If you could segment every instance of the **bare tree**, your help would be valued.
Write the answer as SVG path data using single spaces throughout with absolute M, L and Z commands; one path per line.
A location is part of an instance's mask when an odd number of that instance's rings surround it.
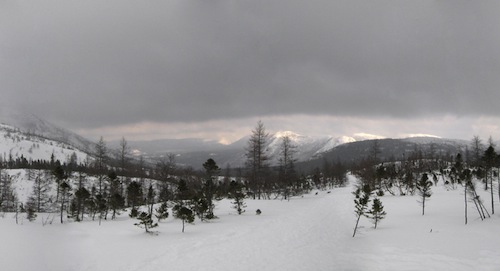
M 490 185 L 490 188 L 492 213 L 493 215 L 494 213 L 494 208 L 493 177 L 493 168 L 495 167 L 497 159 L 497 155 L 493 146 L 491 144 L 486 150 L 482 158 L 485 171 L 485 186 L 487 190 L 488 188 L 488 181 Z
M 266 153 L 266 149 L 268 141 L 269 135 L 266 131 L 264 124 L 259 120 L 254 130 L 252 130 L 252 134 L 248 142 L 248 145 L 246 149 L 246 157 L 247 159 L 246 164 L 248 171 L 248 177 L 249 187 L 254 191 L 253 195 L 255 199 L 255 192 L 260 200 L 263 193 L 267 188 L 266 178 L 265 174 L 268 168 L 268 157 Z
M 159 200 L 162 202 L 166 202 L 171 199 L 171 194 L 169 190 L 169 186 L 172 177 L 175 173 L 176 169 L 175 154 L 169 153 L 164 157 L 163 157 L 157 162 L 156 167 L 156 172 L 158 180 Z
M 130 152 L 130 148 L 125 138 L 123 136 L 120 142 L 119 156 L 120 166 L 122 172 L 126 172 L 128 171 L 127 168 L 130 158 L 129 159 Z
M 108 152 L 105 141 L 104 140 L 102 136 L 101 135 L 99 142 L 96 144 L 95 149 L 95 158 L 96 156 L 95 165 L 99 182 L 99 193 L 102 194 L 102 184 L 106 169 L 106 163 L 108 159 Z
M 471 142 L 472 156 L 472 165 L 475 166 L 479 166 L 481 162 L 481 159 L 483 152 L 484 147 L 482 141 L 479 137 L 480 136 L 474 136 Z
M 289 199 L 290 195 L 290 191 L 293 183 L 295 173 L 294 164 L 296 160 L 294 156 L 297 151 L 297 147 L 294 145 L 289 136 L 283 136 L 280 146 L 279 171 L 279 177 L 280 185 L 283 189 L 283 195 L 285 199 Z

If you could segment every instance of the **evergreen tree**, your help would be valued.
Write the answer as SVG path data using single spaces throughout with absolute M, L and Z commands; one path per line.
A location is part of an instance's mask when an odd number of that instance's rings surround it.
M 427 173 L 424 173 L 421 178 L 416 184 L 416 187 L 418 191 L 418 193 L 421 199 L 419 202 L 422 206 L 422 215 L 424 215 L 425 211 L 425 204 L 426 198 L 427 198 L 431 197 L 432 193 L 431 189 L 432 185 L 432 181 L 429 180 Z
M 204 198 L 202 203 L 206 203 L 207 207 L 207 213 L 204 218 L 210 219 L 215 218 L 214 211 L 213 213 L 214 207 L 213 199 L 216 192 L 216 181 L 221 169 L 214 160 L 210 157 L 203 165 L 207 175 L 207 179 L 204 185 L 203 194 Z
M 185 223 L 193 223 L 195 218 L 193 211 L 189 208 L 180 204 L 176 204 L 172 209 L 174 217 L 175 217 L 182 220 L 182 232 L 184 232 L 185 227 Z
M 26 204 L 26 209 L 27 219 L 31 222 L 35 221 L 36 217 L 37 217 L 36 210 L 36 201 L 34 197 L 29 197 L 28 201 Z
M 204 221 L 206 219 L 210 219 L 214 218 L 213 214 L 209 213 L 209 204 L 207 198 L 204 196 L 195 196 L 190 202 L 191 208 L 200 219 L 200 220 Z
M 152 218 L 152 214 L 151 214 L 147 212 L 141 212 L 141 213 L 137 215 L 137 218 L 139 221 L 140 222 L 133 224 L 141 228 L 144 228 L 146 233 L 150 233 L 150 229 L 158 226 L 158 224 L 153 222 Z
M 160 221 L 164 219 L 168 218 L 169 214 L 168 211 L 168 207 L 166 202 L 164 202 L 156 209 L 156 213 L 155 215 L 158 220 L 159 221 Z
M 112 211 L 112 220 L 115 219 L 116 215 L 119 214 L 119 210 L 125 206 L 125 199 L 122 195 L 122 191 L 120 182 L 117 175 L 114 171 L 113 171 L 108 174 L 109 184 L 110 184 L 109 195 L 108 201 L 109 207 Z
M 494 214 L 494 208 L 493 175 L 493 169 L 496 165 L 497 159 L 497 155 L 493 146 L 491 144 L 486 150 L 483 155 L 482 158 L 485 174 L 485 190 L 489 189 L 488 188 L 488 184 L 490 185 L 491 205 L 492 210 L 492 214 Z
M 235 181 L 231 181 L 230 186 L 230 191 L 229 196 L 232 200 L 233 208 L 237 210 L 238 214 L 240 215 L 245 212 L 246 205 L 244 201 L 245 195 L 243 191 L 243 186 L 239 183 Z
M 56 197 L 56 201 L 59 201 L 60 191 L 60 190 L 62 187 L 61 185 L 63 181 L 64 180 L 68 177 L 65 173 L 64 170 L 60 164 L 59 161 L 57 161 L 54 169 L 53 168 L 52 174 L 54 177 L 56 181 L 57 186 Z
M 356 223 L 353 234 L 353 237 L 355 237 L 360 218 L 366 215 L 367 211 L 368 204 L 370 200 L 371 190 L 371 188 L 369 184 L 365 184 L 361 187 L 357 187 L 357 189 L 353 193 L 355 197 L 354 201 L 355 205 L 355 214 L 357 218 Z
M 74 202 L 75 208 L 75 212 L 74 216 L 76 217 L 76 221 L 80 221 L 83 220 L 83 217 L 87 200 L 89 199 L 91 195 L 89 191 L 84 187 L 80 187 L 75 193 Z
M 60 205 L 61 206 L 60 211 L 60 217 L 61 225 L 63 222 L 63 210 L 64 212 L 66 202 L 70 195 L 69 192 L 71 188 L 69 184 L 66 182 L 62 182 L 60 185 L 61 196 Z
M 374 225 L 375 230 L 376 229 L 379 222 L 381 220 L 385 218 L 386 212 L 384 211 L 382 203 L 379 198 L 375 198 L 373 201 L 371 210 L 368 211 L 368 218 L 369 218 L 373 221 Z
M 143 195 L 142 188 L 141 184 L 135 181 L 133 181 L 128 185 L 127 190 L 127 202 L 128 206 L 132 207 L 134 210 L 136 206 L 141 204 L 142 203 Z
M 148 189 L 147 198 L 146 198 L 148 206 L 148 210 L 149 214 L 153 214 L 153 208 L 155 201 L 155 192 L 152 185 L 150 185 Z

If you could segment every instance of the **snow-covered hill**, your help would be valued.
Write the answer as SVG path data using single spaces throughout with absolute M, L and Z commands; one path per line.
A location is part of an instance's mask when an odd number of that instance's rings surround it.
M 22 157 L 29 161 L 44 160 L 49 161 L 54 154 L 54 160 L 59 160 L 63 163 L 69 160 L 73 155 L 75 157 L 77 162 L 81 163 L 87 159 L 88 154 L 79 150 L 72 146 L 61 142 L 48 139 L 35 135 L 24 133 L 14 127 L 0 123 L 0 150 L 1 160 L 6 161 L 19 159 Z
M 284 137 L 288 137 L 295 148 L 296 153 L 294 158 L 300 161 L 306 161 L 332 149 L 337 146 L 345 143 L 357 141 L 352 137 L 343 136 L 341 137 L 334 137 L 330 136 L 320 137 L 312 137 L 298 134 L 291 131 L 280 131 L 273 134 L 270 138 L 267 148 L 268 153 L 272 165 L 277 165 L 280 157 L 280 151 Z
M 32 114 L 20 112 L 3 112 L 0 116 L 0 123 L 13 127 L 23 133 L 31 135 L 37 135 L 37 136 L 66 144 L 85 152 L 90 153 L 95 150 L 95 143 L 94 143 L 75 133 L 53 124 Z

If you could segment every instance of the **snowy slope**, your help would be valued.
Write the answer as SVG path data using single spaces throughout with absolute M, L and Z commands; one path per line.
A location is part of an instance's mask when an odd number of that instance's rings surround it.
M 426 208 L 426 215 L 422 216 L 416 197 L 385 196 L 381 198 L 388 216 L 374 230 L 369 220 L 362 218 L 360 228 L 355 238 L 351 237 L 355 221 L 352 186 L 334 189 L 329 193 L 322 191 L 288 201 L 270 200 L 255 201 L 247 200 L 247 212 L 238 217 L 227 199 L 217 203 L 216 214 L 220 219 L 205 223 L 196 220 L 195 225 L 188 225 L 185 233 L 181 233 L 181 222 L 170 217 L 156 228 L 158 235 L 148 235 L 133 225 L 134 221 L 123 214 L 117 221 L 104 221 L 100 227 L 97 221 L 71 222 L 62 225 L 56 222 L 43 227 L 40 220 L 48 215 L 40 215 L 37 222 L 31 223 L 24 220 L 17 226 L 12 214 L 6 214 L 0 221 L 0 240 L 6 245 L 0 246 L 0 258 L 3 270 L 110 270 L 232 270 L 395 270 L 497 270 L 500 265 L 500 235 L 496 234 L 500 221 L 500 216 L 496 214 L 484 221 L 480 221 L 469 204 L 469 225 L 463 224 L 463 196 L 461 190 L 448 190 L 443 185 L 432 188 L 434 193 Z M 261 216 L 254 215 L 257 208 L 263 211 Z M 351 175 L 350 184 L 356 183 Z M 487 198 L 487 193 L 483 192 L 483 197 Z
M 79 135 L 53 124 L 35 115 L 23 112 L 10 111 L 6 112 L 4 111 L 0 116 L 0 123 L 15 127 L 24 133 L 29 134 L 36 135 L 55 141 L 67 144 L 86 152 L 92 152 L 95 148 L 95 144 Z
M 2 161 L 8 161 L 10 156 L 14 160 L 22 156 L 28 160 L 44 160 L 49 161 L 53 153 L 55 160 L 59 160 L 63 163 L 69 160 L 72 154 L 76 154 L 78 164 L 86 160 L 88 155 L 85 153 L 67 144 L 20 132 L 19 130 L 11 126 L 3 124 L 0 124 L 0 153 Z
M 354 138 L 345 136 L 339 137 L 326 136 L 324 137 L 312 137 L 298 134 L 291 131 L 279 131 L 272 135 L 267 146 L 267 152 L 270 158 L 271 164 L 277 165 L 280 157 L 280 150 L 283 138 L 288 135 L 292 144 L 295 148 L 296 152 L 295 157 L 298 161 L 306 161 L 323 153 L 332 149 L 337 146 L 342 144 L 356 141 Z

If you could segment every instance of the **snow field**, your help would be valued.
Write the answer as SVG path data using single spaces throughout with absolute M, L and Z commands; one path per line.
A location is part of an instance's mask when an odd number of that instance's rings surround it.
M 273 200 L 247 200 L 246 214 L 238 216 L 228 200 L 217 202 L 215 213 L 220 218 L 209 222 L 196 221 L 194 225 L 187 225 L 185 233 L 181 233 L 181 221 L 170 217 L 152 230 L 157 231 L 157 235 L 145 234 L 144 230 L 132 225 L 137 221 L 131 219 L 124 213 L 116 221 L 102 221 L 100 226 L 98 221 L 68 222 L 61 226 L 57 214 L 52 225 L 42 226 L 42 217 L 46 218 L 48 214 L 39 214 L 36 222 L 30 223 L 25 219 L 17 226 L 12 214 L 5 214 L 4 218 L 0 218 L 0 261 L 4 270 L 221 270 L 465 270 L 500 270 L 500 235 L 496 234 L 500 224 L 499 216 L 496 214 L 482 222 L 473 209 L 473 205 L 469 203 L 469 224 L 464 226 L 463 213 L 463 192 L 461 188 L 449 191 L 443 186 L 432 187 L 433 195 L 427 203 L 425 216 L 421 216 L 421 209 L 416 196 L 395 197 L 388 195 L 380 198 L 388 215 L 375 230 L 368 219 L 362 217 L 356 237 L 351 238 L 355 222 L 353 196 L 353 186 L 333 189 L 330 193 L 321 191 L 287 201 Z M 481 191 L 487 209 L 489 198 L 487 192 Z M 254 212 L 257 208 L 263 211 L 258 217 Z M 350 177 L 351 183 L 355 183 L 354 177 Z

